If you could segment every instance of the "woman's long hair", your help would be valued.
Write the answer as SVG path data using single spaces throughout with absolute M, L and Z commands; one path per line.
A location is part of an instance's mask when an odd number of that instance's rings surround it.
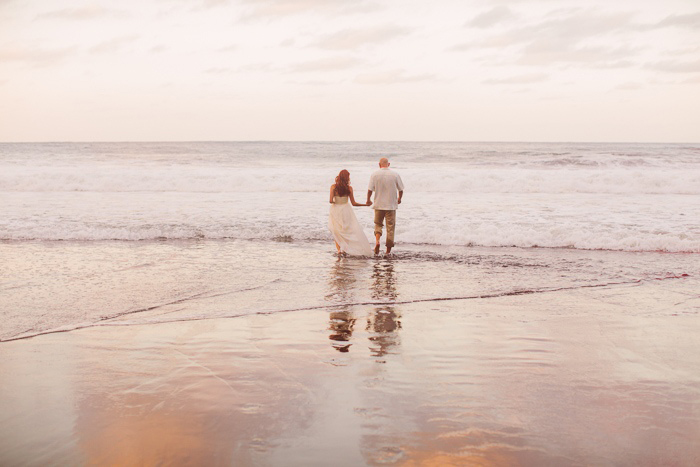
M 349 195 L 350 191 L 350 173 L 343 168 L 335 179 L 335 194 L 341 197 Z

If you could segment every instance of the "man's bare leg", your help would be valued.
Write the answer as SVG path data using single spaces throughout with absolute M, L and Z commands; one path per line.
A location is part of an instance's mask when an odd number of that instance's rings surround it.
M 375 255 L 378 254 L 379 254 L 380 246 L 380 242 L 381 234 L 375 234 L 376 240 L 376 242 L 374 250 Z
M 391 251 L 392 247 L 387 245 L 386 251 L 386 255 L 389 255 Z

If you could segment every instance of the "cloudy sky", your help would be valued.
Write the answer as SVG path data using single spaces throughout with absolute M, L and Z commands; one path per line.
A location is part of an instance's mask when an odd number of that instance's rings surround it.
M 700 4 L 697 0 L 135 0 L 106 1 L 70 0 L 0 0 L 0 141 L 309 140 L 582 141 L 699 142 L 700 138 Z

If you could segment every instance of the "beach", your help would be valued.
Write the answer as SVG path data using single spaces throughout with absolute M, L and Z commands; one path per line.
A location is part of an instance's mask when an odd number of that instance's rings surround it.
M 194 241 L 146 242 L 29 242 L 0 244 L 13 285 L 3 288 L 5 323 L 24 319 L 7 315 L 7 310 L 47 310 L 45 329 L 35 322 L 33 330 L 2 336 L 0 356 L 3 378 L 0 387 L 0 464 L 5 465 L 389 465 L 696 465 L 700 457 L 700 370 L 698 267 L 695 255 L 535 249 L 404 247 L 391 259 L 337 258 L 325 242 Z M 61 309 L 72 324 L 47 322 Z
M 699 151 L 697 145 L 558 143 L 250 143 L 62 143 L 0 144 L 0 192 L 5 210 L 0 223 L 0 465 L 317 465 L 694 466 L 700 462 L 700 323 Z M 387 155 L 407 188 L 397 213 L 396 244 L 391 256 L 338 258 L 328 226 L 328 188 L 341 168 L 348 169 L 357 194 L 362 196 L 379 157 Z M 372 239 L 372 208 L 353 207 L 362 230 Z

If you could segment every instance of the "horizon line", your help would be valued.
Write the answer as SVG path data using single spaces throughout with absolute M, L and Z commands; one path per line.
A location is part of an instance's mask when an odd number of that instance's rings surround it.
M 534 140 L 325 140 L 321 139 L 317 140 L 257 139 L 249 140 L 206 140 L 201 140 L 54 140 L 32 141 L 0 141 L 1 144 L 118 144 L 157 143 L 446 143 L 495 144 L 519 143 L 524 144 L 700 144 L 700 141 L 606 141 L 598 140 L 592 141 L 552 140 L 548 141 Z

